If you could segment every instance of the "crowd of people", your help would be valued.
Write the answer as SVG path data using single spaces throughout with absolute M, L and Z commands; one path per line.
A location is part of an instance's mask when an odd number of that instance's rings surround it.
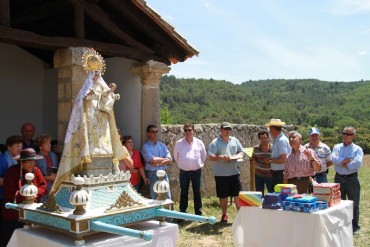
M 272 193 L 275 185 L 282 183 L 291 183 L 296 185 L 299 193 L 309 193 L 312 180 L 318 183 L 328 182 L 327 175 L 329 167 L 333 166 L 336 173 L 334 182 L 340 183 L 342 199 L 354 200 L 353 232 L 360 230 L 359 219 L 360 185 L 357 171 L 362 166 L 363 153 L 362 148 L 352 142 L 356 134 L 354 127 L 346 127 L 343 131 L 343 142 L 334 146 L 333 151 L 325 144 L 320 141 L 320 131 L 316 126 L 309 130 L 309 143 L 302 145 L 302 135 L 296 131 L 290 131 L 287 138 L 281 128 L 286 124 L 279 119 L 271 119 L 264 129 L 257 133 L 259 144 L 254 147 L 251 162 L 254 171 L 256 191 L 261 191 L 264 196 L 265 190 Z M 234 198 L 235 207 L 239 210 L 238 195 L 242 188 L 240 178 L 240 172 L 237 165 L 239 160 L 243 157 L 243 148 L 239 140 L 231 135 L 232 125 L 226 121 L 220 125 L 220 134 L 209 144 L 208 152 L 202 140 L 195 137 L 194 125 L 190 123 L 183 126 L 184 137 L 176 142 L 173 151 L 173 158 L 166 145 L 158 140 L 158 126 L 150 125 L 146 128 L 147 142 L 143 144 L 141 151 L 134 149 L 134 141 L 132 136 L 126 135 L 121 138 L 122 146 L 126 148 L 133 162 L 121 162 L 118 169 L 131 172 L 130 183 L 139 192 L 142 184 L 153 185 L 157 180 L 156 171 L 161 170 L 167 170 L 175 161 L 179 169 L 180 191 L 180 203 L 179 208 L 181 212 L 187 212 L 189 188 L 191 182 L 194 201 L 194 214 L 202 215 L 201 179 L 202 169 L 207 158 L 214 163 L 214 175 L 217 195 L 221 211 L 221 222 L 228 222 L 228 197 Z M 14 229 L 21 227 L 16 211 L 5 209 L 5 202 L 15 202 L 19 203 L 24 199 L 19 193 L 20 188 L 26 183 L 24 176 L 27 172 L 32 172 L 35 176 L 33 183 L 38 187 L 39 191 L 35 200 L 40 203 L 45 201 L 56 177 L 61 155 L 58 151 L 57 143 L 49 134 L 41 134 L 34 139 L 35 131 L 34 125 L 26 122 L 21 128 L 21 135 L 14 135 L 7 138 L 5 148 L 0 156 L 0 206 L 2 241 L 2 246 L 6 245 Z M 154 200 L 157 196 L 152 186 L 149 186 L 149 197 Z M 169 190 L 166 197 L 171 199 L 171 194 Z M 168 181 L 168 175 L 164 178 Z
M 309 131 L 309 142 L 302 146 L 302 135 L 297 131 L 290 131 L 287 138 L 283 133 L 281 128 L 286 124 L 279 119 L 272 119 L 266 125 L 274 142 L 269 142 L 269 133 L 265 130 L 258 132 L 258 138 L 260 143 L 254 147 L 251 162 L 255 172 L 255 184 L 256 190 L 264 193 L 266 185 L 267 192 L 273 192 L 275 184 L 287 183 L 296 185 L 299 194 L 312 192 L 311 187 L 313 183 L 324 183 L 328 182 L 327 175 L 329 167 L 334 167 L 335 174 L 334 181 L 329 182 L 340 183 L 341 197 L 342 200 L 352 200 L 354 205 L 352 225 L 354 234 L 360 230 L 359 219 L 360 189 L 360 183 L 358 177 L 358 169 L 362 166 L 363 154 L 362 148 L 352 142 L 356 136 L 356 131 L 354 127 L 349 126 L 344 128 L 342 134 L 343 138 L 343 142 L 335 145 L 332 152 L 326 144 L 320 141 L 321 131 L 316 127 L 312 127 Z

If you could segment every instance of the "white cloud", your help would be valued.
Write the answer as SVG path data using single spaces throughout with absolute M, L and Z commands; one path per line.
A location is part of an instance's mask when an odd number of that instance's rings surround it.
M 211 6 L 211 4 L 207 2 L 205 3 L 203 4 L 205 5 L 203 5 L 205 9 L 209 9 Z
M 357 54 L 362 55 L 367 55 L 367 51 L 358 51 Z
M 352 15 L 364 13 L 369 13 L 370 11 L 370 1 L 368 0 L 335 0 L 331 2 L 335 5 L 330 9 L 330 12 L 335 15 L 346 16 L 348 15 Z

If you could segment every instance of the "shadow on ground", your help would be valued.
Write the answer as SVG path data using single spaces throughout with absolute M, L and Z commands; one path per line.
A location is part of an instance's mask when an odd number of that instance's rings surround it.
M 205 235 L 221 235 L 223 234 L 223 230 L 225 227 L 229 227 L 233 224 L 231 223 L 226 223 L 218 222 L 214 224 L 202 223 L 198 223 L 190 221 L 186 221 L 179 223 L 179 228 L 185 228 L 185 230 L 189 232 L 194 233 Z

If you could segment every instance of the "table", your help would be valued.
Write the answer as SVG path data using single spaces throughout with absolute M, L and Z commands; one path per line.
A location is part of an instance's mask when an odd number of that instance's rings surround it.
M 328 209 L 312 213 L 303 213 L 278 210 L 263 209 L 260 207 L 241 207 L 235 220 L 232 227 L 233 233 L 234 246 L 263 247 L 293 247 L 297 246 L 301 247 L 305 246 L 310 247 L 341 246 L 349 247 L 353 246 L 352 222 L 353 214 L 353 202 L 342 200 L 341 203 Z
M 85 243 L 84 247 L 96 246 L 103 247 L 123 246 L 142 247 L 150 246 L 151 247 L 157 246 L 164 247 L 171 247 L 176 246 L 176 242 L 179 236 L 178 224 L 165 223 L 167 224 L 160 226 L 158 221 L 150 221 L 128 226 L 133 229 L 149 231 L 154 233 L 153 239 L 151 241 L 147 241 L 133 237 L 104 233 L 97 233 L 84 237 Z M 75 246 L 74 244 L 75 238 L 58 232 L 47 229 L 44 227 L 35 227 L 28 229 L 17 229 L 13 234 L 8 244 L 8 247 L 25 247 L 34 246 L 41 247 L 45 246 L 49 247 L 51 246 L 56 247 L 63 246 Z

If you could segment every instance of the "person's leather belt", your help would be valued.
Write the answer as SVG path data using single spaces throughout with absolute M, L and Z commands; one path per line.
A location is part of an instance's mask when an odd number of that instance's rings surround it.
M 302 179 L 306 179 L 307 178 L 308 179 L 310 177 L 293 177 L 295 178 L 290 178 L 293 179 L 299 180 Z
M 357 172 L 350 174 L 346 175 L 342 175 L 338 173 L 335 174 L 342 178 L 347 178 L 355 176 L 356 176 L 359 174 Z

